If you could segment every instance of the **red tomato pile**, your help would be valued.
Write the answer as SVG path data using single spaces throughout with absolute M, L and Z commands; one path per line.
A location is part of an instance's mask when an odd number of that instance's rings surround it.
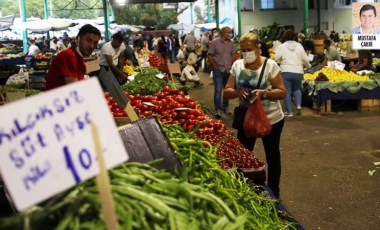
M 151 66 L 156 67 L 160 67 L 161 63 L 161 61 L 156 54 L 152 53 L 153 54 L 150 54 L 149 58 L 149 62 Z
M 152 95 L 139 95 L 141 94 L 131 95 L 125 94 L 129 99 L 131 104 L 141 117 L 156 116 L 161 122 L 171 124 L 180 124 L 185 131 L 192 131 L 198 124 L 200 127 L 193 136 L 208 141 L 214 146 L 220 144 L 217 155 L 218 158 L 222 160 L 220 166 L 226 169 L 233 167 L 244 168 L 261 168 L 265 164 L 255 157 L 249 150 L 245 149 L 238 139 L 230 134 L 222 121 L 213 119 L 202 111 L 199 104 L 183 92 L 177 89 L 172 89 L 168 86 L 164 86 L 163 91 Z M 118 107 L 114 99 L 108 93 L 104 93 L 109 107 L 114 117 L 118 117 L 127 116 L 126 112 L 121 108 Z
M 243 168 L 260 168 L 264 166 L 264 162 L 263 162 L 256 158 L 254 156 L 249 150 L 244 148 L 243 146 L 237 138 L 229 134 L 222 135 L 214 133 L 210 134 L 198 134 L 197 132 L 196 137 L 205 140 L 209 142 L 214 146 L 220 143 L 220 145 L 217 154 L 218 159 L 223 160 L 219 163 L 222 168 L 226 169 L 234 167 Z
M 112 113 L 113 117 L 127 117 L 127 115 L 126 111 L 122 108 L 120 108 L 112 96 L 110 96 L 109 92 L 105 92 L 104 95 L 105 97 L 109 108 Z
M 200 109 L 200 105 L 183 92 L 177 89 L 172 89 L 168 86 L 164 86 L 163 91 L 152 95 L 128 95 L 131 105 L 134 106 L 138 113 L 142 117 L 156 116 L 161 122 L 172 124 L 181 124 L 182 128 L 187 131 L 190 131 L 194 129 L 197 124 L 202 125 L 197 132 L 204 133 L 223 133 L 228 132 L 224 125 L 221 121 L 216 121 L 204 114 L 204 112 Z

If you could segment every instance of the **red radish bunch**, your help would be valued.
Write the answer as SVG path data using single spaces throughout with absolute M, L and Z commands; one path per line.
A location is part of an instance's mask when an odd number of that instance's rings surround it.
M 154 115 L 163 123 L 176 124 L 181 124 L 182 128 L 187 131 L 193 130 L 198 124 L 201 126 L 197 132 L 203 133 L 223 133 L 228 132 L 224 125 L 221 121 L 216 121 L 207 115 L 200 109 L 200 105 L 183 92 L 177 89 L 172 89 L 168 86 L 164 86 L 163 91 L 152 95 L 146 95 L 146 96 L 138 94 L 134 95 L 128 95 L 129 100 L 131 101 L 131 105 L 135 107 L 141 117 L 148 117 Z

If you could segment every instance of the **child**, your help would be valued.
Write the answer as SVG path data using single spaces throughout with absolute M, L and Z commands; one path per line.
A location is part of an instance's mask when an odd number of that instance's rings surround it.
M 194 66 L 197 62 L 197 56 L 192 50 L 190 47 L 186 47 L 186 53 L 188 54 L 187 63 L 181 74 L 180 81 L 182 85 L 186 85 L 186 81 L 194 81 L 194 85 L 195 87 L 203 85 L 202 84 L 200 81 L 200 79 L 194 67 Z

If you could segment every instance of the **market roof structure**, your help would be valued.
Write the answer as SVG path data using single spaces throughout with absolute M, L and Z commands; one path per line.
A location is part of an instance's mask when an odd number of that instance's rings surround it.
M 172 3 L 189 2 L 194 2 L 198 0 L 110 0 L 110 3 L 113 4 L 132 4 L 152 3 Z

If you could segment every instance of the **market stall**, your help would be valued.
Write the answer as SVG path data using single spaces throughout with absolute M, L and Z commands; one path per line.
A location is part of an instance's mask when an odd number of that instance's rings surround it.
M 20 48 L 16 46 L 10 45 L 0 49 L 0 85 L 4 85 L 9 77 L 17 73 L 20 69 L 19 65 L 20 66 L 25 64 L 25 54 L 23 53 L 21 48 Z
M 361 100 L 359 108 L 360 111 L 379 111 L 379 107 L 376 101 L 380 99 L 380 79 L 378 74 L 372 73 L 364 73 L 361 75 L 330 67 L 326 67 L 313 73 L 308 73 L 304 75 L 303 89 L 310 95 L 314 97 L 317 109 L 324 113 L 331 113 L 331 100 Z M 372 106 L 366 100 L 374 100 L 373 109 L 367 109 Z M 361 105 L 365 103 L 365 107 Z
M 136 121 L 119 127 L 120 136 L 130 155 L 130 160 L 115 167 L 108 171 L 117 220 L 117 224 L 122 229 L 188 229 L 190 225 L 194 229 L 260 229 L 264 228 L 275 229 L 302 229 L 270 193 L 270 189 L 265 184 L 265 165 L 241 145 L 220 120 L 216 120 L 199 104 L 178 88 L 182 86 L 169 76 L 157 77 L 159 73 L 152 67 L 140 69 L 142 75 L 136 74 L 135 79 L 122 87 L 127 90 L 124 94 L 139 115 L 140 120 L 151 119 L 160 121 L 162 135 L 155 134 L 146 127 L 132 128 Z M 107 228 L 107 218 L 102 207 L 102 196 L 97 181 L 92 179 L 82 182 L 23 212 L 0 218 L 1 229 L 23 229 L 27 227 L 34 229 L 54 227 L 61 229 Z M 74 88 L 62 87 L 61 91 L 57 90 L 41 94 L 39 100 L 47 93 L 54 94 L 54 104 L 61 98 L 66 100 L 65 109 L 69 110 L 77 103 L 81 104 L 72 111 L 79 114 L 85 108 L 96 112 L 95 120 L 107 105 L 93 100 L 99 100 L 90 90 L 101 86 L 94 87 L 92 79 L 88 89 L 81 88 L 85 83 L 74 84 L 69 87 L 78 87 L 73 96 Z M 140 157 L 145 156 L 158 143 L 166 143 L 160 137 L 164 137 L 172 155 L 164 157 L 180 159 L 180 169 L 175 167 L 168 171 L 168 165 L 161 168 L 155 167 L 163 161 L 155 157 L 153 162 L 132 162 L 134 151 Z M 65 151 L 65 163 L 72 162 L 68 165 L 70 174 L 79 182 L 83 172 L 74 170 L 74 167 L 92 167 L 86 152 L 80 151 L 78 165 L 74 164 L 74 153 Z M 126 118 L 130 114 L 107 92 L 103 94 L 113 116 Z M 78 128 L 88 130 L 86 118 L 76 117 Z M 118 146 L 118 140 L 107 141 L 106 146 L 107 155 L 114 154 L 110 146 Z M 51 120 L 63 111 L 52 111 Z M 135 140 L 136 134 L 141 132 L 144 139 Z M 100 120 L 103 127 L 107 124 L 109 118 Z M 58 134 L 55 127 L 57 137 L 66 138 Z M 67 104 L 68 99 L 75 100 Z

